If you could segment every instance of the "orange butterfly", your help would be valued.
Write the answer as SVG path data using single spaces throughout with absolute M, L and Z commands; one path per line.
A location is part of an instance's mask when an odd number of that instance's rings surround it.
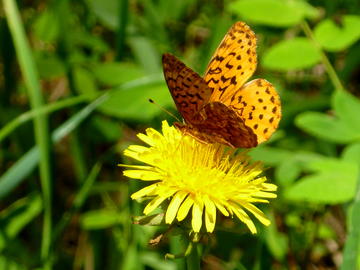
M 244 84 L 254 72 L 257 64 L 256 47 L 256 36 L 244 22 L 237 22 L 230 29 L 218 47 L 207 68 L 204 79 L 171 54 L 164 54 L 162 59 L 165 79 L 178 109 L 186 124 L 174 123 L 177 127 L 185 133 L 191 135 L 200 141 L 207 143 L 221 143 L 233 147 L 239 147 L 248 148 L 253 147 L 269 139 L 278 126 L 281 116 L 281 108 L 280 99 L 273 85 L 264 79 L 256 79 Z

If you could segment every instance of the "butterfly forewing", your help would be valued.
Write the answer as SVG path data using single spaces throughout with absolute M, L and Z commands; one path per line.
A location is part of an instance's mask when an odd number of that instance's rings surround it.
M 257 136 L 257 142 L 261 143 L 269 139 L 270 137 L 277 128 L 281 117 L 281 109 L 280 98 L 272 84 L 263 79 L 256 79 L 246 84 L 225 101 L 223 102 L 239 114 L 247 127 L 248 125 Z
M 209 100 L 211 94 L 211 90 L 200 76 L 171 54 L 164 54 L 162 59 L 164 74 L 170 92 L 180 113 L 187 123 L 192 123 L 194 117 Z
M 263 79 L 257 79 L 245 84 L 254 72 L 257 64 L 256 51 L 256 36 L 244 22 L 237 22 L 230 29 L 219 46 L 209 64 L 203 79 L 174 56 L 166 53 L 163 58 L 164 75 L 173 98 L 179 111 L 185 120 L 186 126 L 177 122 L 176 126 L 185 133 L 191 135 L 200 141 L 207 143 L 219 143 L 234 147 L 251 148 L 269 139 L 278 126 L 281 116 L 281 106 L 279 97 L 273 85 Z
M 236 22 L 230 29 L 215 52 L 207 68 L 204 78 L 209 87 L 213 89 L 213 93 L 209 100 L 214 101 L 221 101 L 225 99 L 244 84 L 252 75 L 256 68 L 257 63 L 256 48 L 256 37 L 252 30 L 244 22 Z

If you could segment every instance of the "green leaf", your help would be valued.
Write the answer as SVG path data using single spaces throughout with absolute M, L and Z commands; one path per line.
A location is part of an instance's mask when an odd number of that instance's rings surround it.
M 119 1 L 115 0 L 104 0 L 100 1 L 96 0 L 88 0 L 86 1 L 89 7 L 99 19 L 102 23 L 108 27 L 113 30 L 117 29 L 117 28 L 119 24 Z
M 313 174 L 302 178 L 285 192 L 285 197 L 290 200 L 299 201 L 304 201 L 316 203 L 336 204 L 346 202 L 354 198 L 356 189 L 358 168 L 356 164 L 336 159 L 324 159 L 322 160 L 308 163 L 308 168 L 317 172 Z
M 129 81 L 142 77 L 144 74 L 143 70 L 138 66 L 132 63 L 107 62 L 109 63 L 97 64 L 93 69 L 95 77 L 102 83 L 111 86 L 116 86 Z
M 353 143 L 355 144 L 347 145 L 346 147 L 343 151 L 341 156 L 343 160 L 349 162 L 353 162 L 357 164 L 360 164 L 360 143 Z
M 57 38 L 59 35 L 60 30 L 59 26 L 59 22 L 58 18 L 55 13 L 51 10 L 44 10 L 46 11 L 42 11 L 36 19 L 33 25 L 34 32 L 37 37 L 41 40 L 47 42 L 54 42 Z
M 97 229 L 102 229 L 111 227 L 119 223 L 120 219 L 119 217 L 119 213 L 115 211 L 107 209 L 103 209 L 99 210 L 95 210 L 84 213 L 81 217 L 80 220 L 81 227 L 88 230 Z
M 265 52 L 262 63 L 265 67 L 271 69 L 280 71 L 284 71 L 300 69 L 309 68 L 315 65 L 321 60 L 321 56 L 317 48 L 306 38 L 297 37 L 290 40 L 285 40 L 278 43 Z
M 271 165 L 273 166 L 283 162 L 283 161 L 288 159 L 293 155 L 292 152 L 287 150 L 265 146 L 260 146 L 251 150 L 249 153 L 253 160 L 260 160 L 266 164 Z
M 282 185 L 287 186 L 295 181 L 300 174 L 301 172 L 301 168 L 299 162 L 296 158 L 289 158 L 280 163 L 276 168 L 275 172 L 276 182 Z
M 297 116 L 295 120 L 295 124 L 300 128 L 312 135 L 323 139 L 337 143 L 347 143 L 356 140 L 360 139 L 360 135 L 355 132 L 351 127 L 349 127 L 342 122 L 332 116 L 321 113 L 315 112 L 306 112 Z
M 83 68 L 78 67 L 74 69 L 73 80 L 74 78 L 74 85 L 75 89 L 79 94 L 83 94 L 91 100 L 92 100 L 98 96 L 98 93 L 96 84 L 92 75 L 90 72 Z
M 132 49 L 132 51 L 138 63 L 142 65 L 143 69 L 147 71 L 150 74 L 160 72 L 162 69 L 160 64 L 161 60 L 161 56 L 150 39 L 143 37 L 138 36 L 140 37 L 135 37 L 129 38 L 129 40 L 128 41 Z
M 317 25 L 314 31 L 315 38 L 322 46 L 326 50 L 335 52 L 343 50 L 349 47 L 357 41 L 360 37 L 360 16 L 352 15 L 345 15 L 340 25 L 337 24 L 330 19 L 324 20 Z
M 341 91 L 339 90 L 334 93 L 332 101 L 334 109 L 335 109 L 336 113 L 340 120 L 344 122 L 353 132 L 358 134 L 358 138 L 360 138 L 360 118 L 357 112 L 360 112 L 360 100 L 346 91 Z
M 230 3 L 229 7 L 229 11 L 235 13 L 240 16 L 243 20 L 266 25 L 278 27 L 288 27 L 300 23 L 306 15 L 314 16 L 314 10 L 310 5 L 306 5 L 301 1 L 270 0 L 240 0 Z
M 160 109 L 149 102 L 150 98 L 154 100 L 159 104 L 164 107 L 169 106 L 173 104 L 169 92 L 164 82 L 160 84 L 157 84 L 137 87 L 127 90 L 120 90 L 114 91 L 111 97 L 98 108 L 101 112 L 106 114 L 124 119 L 130 119 L 140 121 L 149 121 L 160 112 Z

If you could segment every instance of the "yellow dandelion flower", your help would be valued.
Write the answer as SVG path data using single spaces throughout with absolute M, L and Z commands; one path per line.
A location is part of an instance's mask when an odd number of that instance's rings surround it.
M 191 209 L 191 224 L 194 232 L 199 232 L 203 224 L 203 218 L 207 232 L 213 232 L 215 227 L 217 210 L 225 216 L 237 216 L 249 229 L 252 233 L 256 233 L 256 227 L 247 212 L 249 212 L 265 225 L 269 225 L 270 221 L 265 217 L 263 212 L 254 205 L 254 203 L 268 203 L 268 198 L 277 198 L 275 193 L 277 186 L 266 182 L 267 178 L 261 175 L 262 171 L 261 162 L 249 163 L 249 158 L 245 151 L 234 155 L 234 150 L 229 150 L 225 146 L 217 144 L 203 144 L 191 137 L 183 134 L 173 126 L 169 126 L 167 122 L 163 120 L 162 127 L 162 134 L 152 128 L 148 128 L 145 134 L 138 134 L 139 138 L 150 146 L 131 145 L 124 151 L 125 155 L 147 164 L 138 166 L 122 165 L 129 168 L 123 172 L 125 176 L 146 181 L 156 181 L 148 186 L 132 194 L 131 199 L 139 199 L 143 197 L 149 197 L 153 199 L 145 206 L 144 214 L 148 215 L 166 200 L 170 200 L 165 215 L 165 222 L 170 225 L 176 218 L 179 222 L 187 218 Z

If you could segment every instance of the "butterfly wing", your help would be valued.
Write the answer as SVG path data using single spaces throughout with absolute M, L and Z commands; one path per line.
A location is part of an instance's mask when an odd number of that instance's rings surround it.
M 208 101 L 211 94 L 211 90 L 202 78 L 173 55 L 167 53 L 164 54 L 162 59 L 164 74 L 164 76 L 171 94 L 178 110 L 186 122 L 191 124 L 194 117 Z
M 215 52 L 208 66 L 204 76 L 204 79 L 208 86 L 213 89 L 213 93 L 210 98 L 210 101 L 220 101 L 224 100 L 241 86 L 251 77 L 255 70 L 257 65 L 256 46 L 256 37 L 252 30 L 244 22 L 236 22 L 229 30 Z
M 261 143 L 268 140 L 277 128 L 281 117 L 281 105 L 279 96 L 272 84 L 263 79 L 257 79 L 249 82 L 242 87 L 226 100 L 223 103 L 233 109 L 242 119 L 245 125 L 250 128 L 257 137 L 257 143 Z
M 218 102 L 212 102 L 207 104 L 206 104 L 196 116 L 193 125 L 187 125 L 180 127 L 184 132 L 189 134 L 201 141 L 208 143 L 213 143 L 215 142 L 227 145 L 235 148 L 239 147 L 246 148 L 255 147 L 257 144 L 257 138 L 252 129 L 246 126 L 244 122 L 235 111 L 222 103 Z

